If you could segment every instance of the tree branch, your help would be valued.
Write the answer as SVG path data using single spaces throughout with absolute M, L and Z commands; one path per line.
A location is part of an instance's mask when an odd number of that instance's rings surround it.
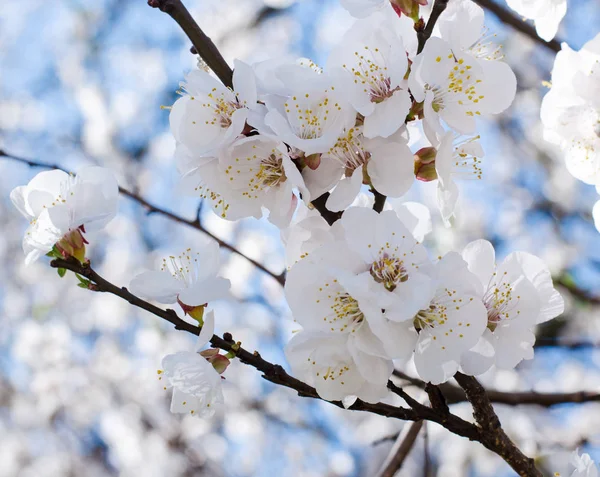
M 542 473 L 536 468 L 534 460 L 526 456 L 519 450 L 502 429 L 500 421 L 496 414 L 483 386 L 473 377 L 465 375 L 459 372 L 455 376 L 455 378 L 464 391 L 473 409 L 473 415 L 480 428 L 482 429 L 480 442 L 486 447 L 499 455 L 522 477 L 543 477 Z
M 393 477 L 399 469 L 400 470 L 406 458 L 414 446 L 418 435 L 423 425 L 423 421 L 416 421 L 410 425 L 407 433 L 401 442 L 399 438 L 392 449 L 388 458 L 384 464 L 384 467 L 379 477 Z
M 478 422 L 493 423 L 483 428 L 474 425 L 450 413 L 446 407 L 435 409 L 421 404 L 389 380 L 388 389 L 403 398 L 411 408 L 397 407 L 383 403 L 368 403 L 358 399 L 347 409 L 368 412 L 388 417 L 411 421 L 430 420 L 441 425 L 453 433 L 479 442 L 499 455 L 523 476 L 530 475 L 537 477 L 542 476 L 532 467 L 535 473 L 523 473 L 520 469 L 525 469 L 526 464 L 533 465 L 514 445 L 501 429 L 489 402 L 481 385 L 474 379 L 459 373 L 456 380 L 465 379 L 463 388 L 475 410 L 475 415 Z M 60 268 L 70 270 L 89 280 L 89 290 L 110 293 L 173 324 L 178 329 L 187 331 L 195 335 L 199 335 L 201 328 L 182 320 L 173 309 L 163 310 L 130 293 L 125 287 L 120 288 L 106 280 L 93 270 L 89 263 L 82 264 L 75 259 L 53 259 L 50 264 L 54 268 Z M 271 363 L 263 359 L 257 351 L 249 352 L 236 343 L 230 333 L 225 333 L 222 338 L 214 334 L 210 340 L 212 346 L 232 353 L 242 362 L 262 372 L 262 377 L 268 381 L 294 390 L 302 397 L 320 398 L 315 388 L 289 375 L 280 365 Z M 326 401 L 336 406 L 344 408 L 343 402 L 338 401 Z
M 539 37 L 534 26 L 524 21 L 516 15 L 493 0 L 474 0 L 474 2 L 495 15 L 503 23 L 512 27 L 546 48 L 554 52 L 559 52 L 561 49 L 561 40 L 553 39 L 548 42 Z
M 384 195 L 380 193 L 373 187 L 370 189 L 374 196 L 374 201 L 373 208 L 376 212 L 381 213 L 385 205 L 387 197 Z
M 343 212 L 333 212 L 326 208 L 326 202 L 330 195 L 328 191 L 311 202 L 314 207 L 327 222 L 330 226 L 342 217 Z
M 148 0 L 148 5 L 154 8 L 157 8 L 166 13 L 175 20 L 191 41 L 196 51 L 207 65 L 214 72 L 224 85 L 233 88 L 233 84 L 232 80 L 233 72 L 217 48 L 212 41 L 203 31 L 180 0 Z
M 189 220 L 150 203 L 136 194 L 119 186 L 119 192 L 123 195 L 133 200 L 145 208 L 149 214 L 154 213 L 164 216 L 176 222 L 193 228 L 207 235 L 217 242 L 220 246 L 245 259 L 253 265 L 276 280 L 279 284 L 284 285 L 286 275 L 285 270 L 279 274 L 271 271 L 255 260 L 244 254 L 235 247 L 229 244 L 216 236 L 206 229 L 200 222 L 198 216 L 193 220 Z M 63 168 L 54 164 L 46 164 L 12 155 L 0 149 L 0 156 L 8 159 L 26 164 L 31 167 L 38 167 L 50 169 L 56 169 L 68 172 Z
M 430 37 L 433 31 L 435 24 L 440 16 L 446 8 L 449 0 L 435 0 L 427 23 L 425 27 L 417 31 L 418 43 L 417 54 L 422 52 L 426 42 Z
M 118 287 L 102 277 L 88 265 L 80 263 L 76 260 L 55 259 L 49 263 L 54 268 L 64 268 L 80 275 L 91 281 L 93 285 L 90 289 L 97 292 L 104 292 L 112 294 L 121 298 L 133 305 L 169 322 L 174 325 L 176 329 L 186 331 L 195 335 L 199 335 L 201 328 L 187 322 L 179 317 L 175 311 L 171 309 L 164 310 L 132 294 L 124 287 Z M 288 374 L 280 365 L 271 363 L 263 359 L 257 351 L 250 352 L 238 346 L 229 333 L 225 333 L 223 339 L 214 334 L 210 341 L 212 346 L 233 353 L 243 363 L 249 365 L 262 372 L 262 377 L 268 381 L 295 390 L 299 396 L 321 399 L 314 388 Z M 358 400 L 347 409 L 363 411 L 404 420 L 415 421 L 421 419 L 414 410 L 381 403 L 373 404 Z M 336 406 L 344 408 L 342 401 L 326 401 Z
M 566 393 L 540 393 L 531 391 L 527 392 L 504 392 L 493 390 L 486 390 L 487 396 L 491 402 L 501 404 L 512 406 L 525 405 L 537 405 L 543 407 L 550 407 L 561 404 L 570 403 L 600 402 L 600 393 L 586 391 L 582 391 Z M 467 397 L 464 391 L 460 388 L 449 383 L 445 383 L 439 386 L 435 386 L 442 394 L 447 404 L 453 404 L 467 401 Z M 411 377 L 400 371 L 395 370 L 393 375 L 419 388 L 427 391 L 429 384 L 417 378 Z M 428 393 L 431 401 L 431 388 Z

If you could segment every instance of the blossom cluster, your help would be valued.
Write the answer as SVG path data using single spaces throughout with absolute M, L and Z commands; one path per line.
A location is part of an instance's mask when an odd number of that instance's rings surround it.
M 284 291 L 295 321 L 302 326 L 285 350 L 294 373 L 314 386 L 322 399 L 379 401 L 387 392 L 387 382 L 395 367 L 413 361 L 421 379 L 438 385 L 459 371 L 476 376 L 495 366 L 506 370 L 533 356 L 534 327 L 562 313 L 564 304 L 543 261 L 532 255 L 516 251 L 497 264 L 493 246 L 483 239 L 470 243 L 463 250 L 432 259 L 422 242 L 430 228 L 428 208 L 411 202 L 379 212 L 356 203 L 364 185 L 380 196 L 401 197 L 418 181 L 437 181 L 437 197 L 441 218 L 450 226 L 458 198 L 457 177 L 481 178 L 483 149 L 476 131 L 478 119 L 503 112 L 515 97 L 516 79 L 497 46 L 488 40 L 483 25 L 483 10 L 470 1 L 452 2 L 439 20 L 435 36 L 420 44 L 414 26 L 414 5 L 410 2 L 344 1 L 345 7 L 359 18 L 331 52 L 323 70 L 309 60 L 271 60 L 253 65 L 234 61 L 233 88 L 226 87 L 204 69 L 192 71 L 181 86 L 181 96 L 170 109 L 170 126 L 177 143 L 176 158 L 183 190 L 204 199 L 219 216 L 231 220 L 261 216 L 266 208 L 270 221 L 282 230 L 290 268 Z M 219 277 L 219 248 L 216 242 L 204 239 L 177 255 L 166 257 L 160 270 L 144 272 L 133 279 L 129 288 L 136 296 L 178 306 L 203 328 L 195 350 L 165 356 L 159 376 L 173 390 L 172 411 L 206 417 L 222 404 L 221 377 L 233 355 L 221 355 L 217 349 L 200 350 L 213 338 L 214 314 L 206 308 L 216 300 L 229 298 L 230 281 Z M 32 222 L 23 241 L 28 263 L 45 253 L 57 258 L 75 258 L 85 263 L 85 231 L 106 225 L 116 213 L 118 186 L 112 174 L 104 168 L 90 167 L 73 176 L 60 171 L 43 172 L 11 194 L 15 206 Z M 327 210 L 342 216 L 331 226 L 312 209 L 311 202 L 322 196 Z M 426 143 L 412 152 L 411 134 L 422 130 Z
M 521 360 L 533 358 L 534 326 L 563 313 L 563 300 L 553 287 L 550 274 L 543 262 L 533 255 L 520 252 L 510 254 L 502 263 L 496 263 L 494 249 L 488 241 L 478 240 L 466 246 L 462 253 L 451 252 L 435 261 L 430 259 L 425 248 L 413 235 L 419 227 L 417 217 L 409 227 L 391 210 L 378 213 L 363 207 L 348 208 L 328 238 L 309 252 L 291 268 L 285 287 L 287 299 L 295 319 L 304 329 L 292 338 L 287 348 L 287 357 L 295 371 L 310 382 L 324 399 L 339 400 L 352 396 L 374 402 L 385 396 L 387 382 L 394 368 L 393 361 L 404 363 L 412 358 L 422 380 L 436 384 L 446 381 L 460 369 L 469 374 L 481 374 L 494 365 L 502 369 L 514 368 Z
M 577 52 L 572 50 L 567 44 L 562 44 L 562 49 L 556 56 L 552 74 L 551 89 L 544 97 L 540 113 L 544 129 L 544 139 L 559 146 L 564 153 L 567 169 L 576 178 L 588 184 L 594 185 L 600 194 L 600 33 Z M 594 219 L 597 227 L 600 231 L 600 200 L 594 208 Z
M 309 60 L 288 61 L 270 60 L 250 66 L 238 60 L 234 62 L 233 89 L 227 88 L 204 70 L 191 71 L 181 86 L 182 97 L 173 104 L 170 115 L 171 130 L 177 141 L 178 168 L 183 174 L 181 189 L 209 201 L 216 213 L 225 218 L 261 217 L 263 208 L 268 209 L 271 222 L 283 229 L 288 225 L 299 200 L 308 203 L 329 191 L 326 207 L 333 212 L 342 211 L 351 204 L 364 184 L 387 196 L 400 197 L 408 191 L 416 180 L 427 181 L 438 180 L 438 200 L 443 217 L 447 222 L 453 213 L 459 192 L 454 181 L 457 177 L 481 178 L 480 158 L 483 154 L 476 132 L 477 119 L 503 112 L 515 97 L 516 81 L 513 72 L 501 59 L 500 49 L 483 35 L 483 10 L 471 2 L 452 4 L 439 21 L 439 37 L 431 37 L 419 53 L 417 35 L 410 17 L 396 15 L 387 1 L 370 14 L 356 21 L 330 53 L 324 70 Z M 410 131 L 422 127 L 430 143 L 414 154 L 409 147 Z

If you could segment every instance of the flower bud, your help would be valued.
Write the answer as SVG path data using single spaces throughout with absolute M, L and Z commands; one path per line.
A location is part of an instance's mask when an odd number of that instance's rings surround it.
M 414 172 L 417 179 L 424 182 L 434 181 L 438 178 L 437 172 L 435 166 L 435 162 L 437 151 L 434 147 L 424 147 L 415 153 L 414 158 Z
M 73 257 L 82 263 L 85 261 L 85 254 L 86 250 L 85 246 L 88 242 L 83 236 L 82 227 L 81 227 L 67 233 L 56 243 L 56 247 L 62 256 L 66 259 Z
M 207 304 L 192 306 L 182 303 L 178 298 L 177 300 L 179 304 L 184 312 L 184 314 L 188 315 L 195 319 L 201 327 L 204 323 L 203 318 L 205 308 Z
M 230 361 L 226 356 L 219 354 L 219 349 L 211 348 L 198 353 L 202 356 L 210 363 L 219 374 L 223 374 L 229 365 Z
M 419 19 L 419 5 L 427 5 L 427 0 L 390 0 L 393 8 L 399 16 L 403 13 L 405 15 L 410 18 L 416 23 Z

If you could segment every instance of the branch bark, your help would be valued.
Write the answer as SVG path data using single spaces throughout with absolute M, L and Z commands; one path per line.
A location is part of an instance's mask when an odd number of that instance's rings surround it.
M 393 477 L 397 471 L 401 469 L 405 460 L 414 446 L 424 421 L 415 421 L 410 427 L 407 433 L 400 442 L 399 438 L 393 447 L 388 460 L 384 463 L 384 467 L 379 477 Z
M 537 405 L 543 407 L 550 407 L 561 404 L 570 403 L 600 402 L 600 393 L 587 391 L 581 391 L 566 393 L 539 393 L 531 391 L 519 392 L 503 392 L 495 390 L 486 390 L 487 396 L 491 402 L 501 404 L 512 406 L 523 405 Z M 449 383 L 445 383 L 441 385 L 433 387 L 438 389 L 442 394 L 447 404 L 453 404 L 467 401 L 468 400 L 464 390 Z M 427 391 L 427 387 L 431 385 L 417 378 L 411 377 L 400 371 L 395 370 L 393 375 L 419 388 Z M 431 401 L 431 388 L 428 392 Z
M 232 80 L 233 72 L 217 48 L 212 41 L 203 31 L 180 0 L 148 0 L 148 5 L 154 8 L 157 8 L 166 13 L 175 20 L 191 41 L 196 51 L 207 65 L 214 72 L 224 85 L 233 88 L 233 84 Z
M 455 376 L 455 378 L 464 391 L 473 409 L 473 415 L 482 432 L 480 434 L 481 438 L 480 442 L 486 447 L 499 455 L 522 477 L 543 477 L 542 473 L 536 468 L 534 460 L 524 455 L 509 438 L 504 431 L 483 386 L 474 377 L 465 375 L 459 372 Z
M 559 52 L 561 49 L 561 40 L 553 39 L 548 42 L 539 37 L 534 27 L 504 7 L 492 0 L 474 0 L 478 5 L 492 13 L 503 23 L 511 26 L 511 27 L 527 36 L 537 43 L 554 52 Z

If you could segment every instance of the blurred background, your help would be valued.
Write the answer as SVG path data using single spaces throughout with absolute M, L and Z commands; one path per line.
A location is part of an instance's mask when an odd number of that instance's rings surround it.
M 27 223 L 10 204 L 9 193 L 41 170 L 0 157 L 0 477 L 127 476 L 371 476 L 382 463 L 405 423 L 363 413 L 343 411 L 325 403 L 297 397 L 290 391 L 265 382 L 254 369 L 235 362 L 228 369 L 224 386 L 227 409 L 223 416 L 203 420 L 169 413 L 170 392 L 164 392 L 155 375 L 164 354 L 192 348 L 193 338 L 111 296 L 100 296 L 79 288 L 71 273 L 61 280 L 45 259 L 25 268 L 20 242 Z M 173 161 L 174 141 L 168 130 L 168 112 L 159 107 L 174 103 L 179 82 L 198 62 L 181 30 L 168 16 L 147 6 L 145 0 L 2 0 L 0 11 L 0 148 L 8 153 L 76 171 L 82 165 L 97 164 L 112 168 L 123 186 L 163 208 L 193 220 L 198 213 L 205 228 L 278 274 L 285 266 L 279 232 L 265 220 L 223 221 L 193 198 L 177 195 L 178 175 Z M 542 142 L 539 109 L 555 54 L 486 14 L 486 22 L 518 77 L 519 92 L 511 109 L 481 126 L 485 154 L 483 181 L 463 181 L 456 226 L 445 229 L 435 206 L 434 184 L 416 184 L 407 197 L 431 206 L 434 228 L 427 241 L 434 254 L 457 250 L 476 237 L 492 240 L 501 256 L 520 249 L 540 255 L 548 264 L 566 300 L 565 315 L 539 329 L 535 359 L 521 364 L 514 372 L 489 372 L 480 379 L 492 389 L 551 391 L 600 390 L 600 237 L 590 216 L 597 192 L 568 175 L 559 151 Z M 353 20 L 334 0 L 187 0 L 185 4 L 231 65 L 234 57 L 253 62 L 283 55 L 311 57 L 319 65 Z M 269 361 L 285 363 L 282 349 L 294 329 L 280 284 L 242 258 L 222 250 L 223 275 L 231 280 L 236 301 L 216 304 L 217 332 L 230 331 L 248 350 L 258 349 Z M 121 287 L 143 269 L 152 268 L 160 257 L 192 246 L 201 232 L 147 211 L 135 202 L 123 196 L 118 217 L 101 233 L 94 236 L 88 253 L 98 272 Z M 600 404 L 496 407 L 506 430 L 528 455 L 536 456 L 549 475 L 564 462 L 564 452 L 578 447 L 600 460 Z M 398 476 L 514 476 L 500 459 L 479 446 L 428 423 Z M 596 0 L 571 0 L 558 36 L 576 50 L 596 35 L 600 22 L 600 6 Z M 453 405 L 453 411 L 468 418 L 468 405 Z

